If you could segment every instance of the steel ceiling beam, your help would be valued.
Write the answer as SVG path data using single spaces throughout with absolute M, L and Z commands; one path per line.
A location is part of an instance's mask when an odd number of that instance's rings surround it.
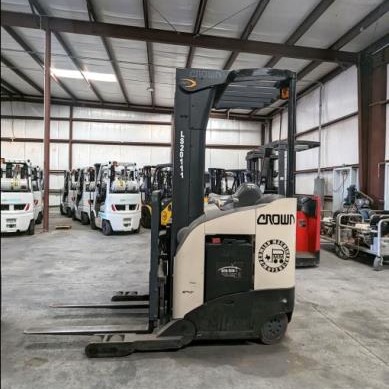
M 122 76 L 114 51 L 110 43 L 107 38 L 101 37 L 102 42 L 112 67 L 120 88 L 125 101 L 130 106 L 130 101 L 123 77 Z M 87 8 L 89 15 L 91 21 L 100 21 L 94 8 L 92 0 L 86 0 Z
M 382 16 L 389 11 L 389 0 L 386 0 L 378 6 L 360 21 L 339 38 L 336 42 L 331 45 L 328 49 L 333 50 L 338 50 L 342 47 L 350 42 L 363 31 L 378 20 Z M 297 74 L 297 79 L 300 80 L 317 68 L 322 63 L 319 61 L 312 61 Z M 338 68 L 337 68 L 325 75 L 322 79 L 328 76 L 333 77 L 350 67 L 350 64 L 344 64 Z M 370 46 L 375 51 L 379 49 L 380 45 L 387 44 L 388 40 L 389 34 L 386 35 Z M 258 111 L 257 109 L 252 111 L 250 115 L 253 116 Z M 312 87 L 311 85 L 302 91 L 303 92 Z M 357 57 L 361 54 L 356 53 Z M 366 47 L 363 51 L 368 50 Z M 287 103 L 285 103 L 280 106 L 283 106 Z
M 243 31 L 240 37 L 241 40 L 248 40 L 251 33 L 257 24 L 259 20 L 266 8 L 270 0 L 260 0 L 257 5 L 253 13 Z M 239 54 L 239 51 L 235 51 L 231 53 L 224 66 L 223 69 L 227 70 L 231 68 L 231 67 L 235 61 Z
M 196 37 L 199 35 L 207 4 L 207 0 L 200 0 L 198 10 L 197 12 L 195 24 L 193 32 L 193 36 Z M 187 58 L 186 64 L 186 68 L 190 68 L 192 65 L 193 58 L 195 50 L 195 47 L 191 46 L 190 46 Z
M 148 69 L 150 85 L 150 89 L 152 106 L 154 107 L 155 105 L 155 95 L 154 91 L 155 87 L 154 68 L 153 63 L 154 63 L 153 58 L 153 50 L 152 43 L 150 42 L 146 42 L 147 57 L 148 63 Z M 148 4 L 148 0 L 143 0 L 143 12 L 145 28 L 148 29 L 150 28 L 149 17 Z
M 66 106 L 81 107 L 105 109 L 130 111 L 150 113 L 169 114 L 173 114 L 173 107 L 168 107 L 154 106 L 156 107 L 137 105 L 133 105 L 129 106 L 123 103 L 111 103 L 105 102 L 101 103 L 91 100 L 75 100 L 52 97 L 51 104 Z M 210 115 L 211 118 L 230 119 L 253 121 L 265 121 L 269 119 L 269 117 L 261 116 L 250 117 L 246 114 L 234 113 L 229 113 L 229 115 L 223 112 L 213 111 Z M 41 96 L 21 95 L 23 96 L 14 96 L 11 98 L 2 96 L 0 101 L 20 101 L 34 103 L 43 103 L 43 97 Z
M 389 46 L 389 33 L 388 33 L 382 37 L 368 46 L 368 47 L 364 49 L 364 52 L 370 54 L 374 54 L 379 51 Z
M 6 25 L 37 29 L 44 29 L 49 28 L 61 38 L 58 32 L 63 32 L 117 38 L 186 46 L 201 47 L 210 49 L 225 50 L 264 55 L 275 55 L 293 58 L 317 60 L 326 62 L 347 63 L 356 63 L 358 58 L 356 53 L 299 46 L 290 46 L 285 44 L 229 38 L 207 35 L 202 35 L 195 37 L 190 33 L 179 32 L 157 29 L 145 28 L 123 25 L 61 18 L 6 11 L 1 12 L 1 24 Z M 35 2 L 38 0 L 31 0 Z
M 338 50 L 350 42 L 366 29 L 378 20 L 382 16 L 389 11 L 389 0 L 385 0 L 359 22 L 350 29 L 328 48 L 330 50 Z M 320 65 L 320 62 L 314 61 L 309 64 L 298 73 L 298 79 L 302 79 Z
M 5 31 L 14 39 L 39 66 L 43 69 L 44 69 L 44 65 L 43 61 L 30 45 L 29 46 L 25 40 L 12 28 L 8 26 L 4 26 Z M 77 98 L 64 83 L 59 80 L 55 77 L 52 76 L 52 78 L 69 96 L 73 99 L 77 99 Z
M 336 0 L 322 0 L 312 11 L 297 28 L 290 36 L 286 41 L 285 44 L 294 45 L 312 26 L 323 14 Z M 266 63 L 265 67 L 274 67 L 282 57 L 274 56 Z
M 5 65 L 23 80 L 36 90 L 43 95 L 43 89 L 38 85 L 23 72 L 17 68 L 15 64 L 13 63 L 3 55 L 1 55 L 1 62 Z
M 2 78 L 1 79 L 1 84 L 5 86 L 4 87 L 8 89 L 15 94 L 20 95 L 22 96 L 23 94 L 20 90 L 15 87 Z
M 84 69 L 82 65 L 75 55 L 72 50 L 67 44 L 63 38 L 57 30 L 51 28 L 47 25 L 43 26 L 39 21 L 46 18 L 51 19 L 48 15 L 47 11 L 43 8 L 37 0 L 29 0 L 29 1 L 37 11 L 39 15 L 34 14 L 30 15 L 38 21 L 37 27 L 40 29 L 46 29 L 44 30 L 50 29 L 68 56 L 82 76 L 88 85 L 99 101 L 103 101 L 102 97 L 93 84 L 85 77 L 83 73 Z M 67 32 L 72 32 L 71 30 Z

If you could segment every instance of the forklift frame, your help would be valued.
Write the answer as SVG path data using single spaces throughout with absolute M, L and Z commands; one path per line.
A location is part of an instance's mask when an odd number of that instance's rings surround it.
M 161 191 L 153 191 L 152 199 L 151 248 L 149 282 L 149 295 L 138 296 L 136 292 L 122 292 L 112 297 L 113 304 L 103 304 L 103 308 L 118 306 L 118 301 L 121 308 L 136 309 L 148 307 L 148 325 L 142 328 L 134 328 L 130 326 L 119 326 L 59 328 L 32 329 L 24 331 L 29 334 L 60 335 L 79 334 L 100 335 L 99 341 L 90 343 L 85 349 L 87 357 L 101 357 L 124 356 L 136 351 L 149 351 L 181 348 L 195 339 L 196 329 L 192 321 L 184 319 L 174 319 L 172 315 L 173 305 L 173 284 L 174 260 L 178 245 L 178 237 L 180 232 L 204 214 L 204 197 L 205 146 L 207 122 L 212 108 L 221 109 L 239 108 L 248 109 L 262 108 L 274 102 L 280 95 L 281 90 L 289 89 L 288 132 L 288 140 L 286 147 L 289 156 L 287 173 L 286 192 L 287 197 L 293 197 L 295 160 L 294 145 L 296 129 L 296 73 L 287 70 L 271 69 L 247 69 L 234 71 L 201 69 L 176 69 L 176 88 L 174 116 L 173 163 L 173 184 L 172 203 L 174 216 L 171 225 L 165 230 L 161 230 Z M 294 287 L 274 292 L 274 296 L 268 295 L 269 290 L 262 290 L 264 301 L 274 301 L 277 307 L 282 305 L 282 311 L 287 313 L 290 321 L 294 304 Z M 240 334 L 242 339 L 251 338 L 247 330 L 241 330 Z M 83 304 L 84 308 L 100 308 L 101 304 Z M 70 308 L 81 305 L 56 305 L 55 308 Z M 273 308 L 264 307 L 265 313 L 269 314 Z

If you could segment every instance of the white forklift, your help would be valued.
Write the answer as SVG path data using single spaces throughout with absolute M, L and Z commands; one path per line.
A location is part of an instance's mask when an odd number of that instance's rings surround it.
M 55 308 L 147 309 L 147 319 L 143 326 L 117 325 L 36 328 L 24 331 L 29 334 L 56 335 L 99 335 L 99 339 L 88 344 L 85 349 L 87 357 L 115 357 L 128 355 L 136 351 L 177 350 L 197 340 L 260 340 L 266 344 L 276 343 L 283 338 L 294 309 L 296 217 L 297 200 L 293 198 L 295 157 L 294 149 L 296 98 L 296 73 L 276 69 L 247 69 L 234 71 L 203 69 L 178 69 L 176 73 L 176 88 L 174 114 L 174 141 L 172 146 L 173 164 L 172 223 L 165 229 L 161 229 L 161 191 L 153 191 L 152 198 L 151 243 L 150 252 L 149 293 L 142 295 L 132 292 L 124 292 L 113 295 L 111 303 L 54 305 Z M 288 166 L 286 197 L 277 194 L 263 195 L 258 186 L 245 183 L 243 188 L 238 190 L 227 208 L 204 207 L 204 177 L 206 128 L 211 109 L 255 109 L 267 106 L 281 96 L 288 96 L 288 142 L 287 146 Z
M 90 223 L 92 229 L 101 229 L 104 235 L 110 235 L 114 232 L 125 232 L 125 231 L 138 233 L 140 231 L 141 209 L 142 205 L 138 173 L 136 163 L 127 163 L 110 162 L 100 165 L 100 167 L 96 182 L 94 201 L 90 215 Z
M 61 194 L 60 213 L 65 216 L 72 217 L 72 213 L 75 206 L 76 197 L 77 191 L 77 185 L 80 172 L 80 169 L 74 169 L 71 171 L 64 171 L 64 185 Z
M 31 177 L 31 171 L 32 169 L 30 161 L 5 159 L 1 158 L 1 233 L 27 232 L 29 235 L 33 235 L 35 231 L 34 208 L 34 198 Z
M 76 186 L 76 194 L 72 212 L 72 216 L 73 220 L 80 220 L 82 224 L 86 225 L 90 223 L 90 215 L 94 200 L 95 190 L 95 184 L 96 176 L 98 172 L 100 164 L 96 164 L 93 166 L 87 167 L 80 169 Z
M 41 224 L 43 219 L 43 189 L 44 191 L 43 182 L 43 172 L 39 166 L 34 166 L 32 169 L 32 174 L 31 178 L 34 202 L 34 219 L 36 225 Z

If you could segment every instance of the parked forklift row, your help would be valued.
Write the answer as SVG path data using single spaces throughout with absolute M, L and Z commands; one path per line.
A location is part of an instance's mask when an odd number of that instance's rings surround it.
M 141 207 L 142 205 L 138 171 L 136 163 L 123 163 L 114 161 L 105 163 L 97 163 L 92 166 L 66 171 L 64 177 L 64 186 L 61 197 L 60 210 L 61 214 L 80 221 L 85 225 L 89 224 L 93 230 L 101 229 L 104 235 L 110 235 L 114 232 L 131 232 L 138 233 L 140 229 Z
M 35 234 L 35 225 L 41 223 L 43 218 L 43 175 L 40 166 L 33 166 L 29 160 L 14 160 L 1 158 L 1 233 L 7 233 L 26 232 L 30 235 Z

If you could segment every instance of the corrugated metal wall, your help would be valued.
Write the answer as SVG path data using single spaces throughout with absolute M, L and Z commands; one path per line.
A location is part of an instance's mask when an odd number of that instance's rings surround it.
M 86 166 L 96 162 L 109 160 L 134 161 L 141 167 L 144 165 L 170 162 L 171 122 L 171 115 L 151 114 L 113 110 L 82 108 L 73 108 L 72 167 Z M 43 139 L 43 104 L 1 102 L 2 116 L 32 116 L 36 118 L 1 119 L 2 137 L 2 158 L 29 158 L 33 164 L 43 166 L 43 143 L 39 140 Z M 206 167 L 241 168 L 246 167 L 245 156 L 249 148 L 260 145 L 261 135 L 261 123 L 234 120 L 214 119 L 209 120 L 207 135 Z M 63 106 L 52 106 L 52 117 L 59 120 L 51 120 L 50 190 L 58 192 L 62 186 L 63 180 L 62 171 L 69 168 L 69 160 L 70 108 Z M 52 205 L 59 204 L 59 193 L 53 193 L 50 201 Z M 211 148 L 223 146 L 248 146 L 248 149 Z M 144 121 L 148 124 L 132 124 L 125 121 Z M 5 141 L 4 138 L 14 138 L 16 141 Z M 122 143 L 134 142 L 140 145 L 131 145 Z M 115 123 L 108 123 L 103 121 L 115 120 Z
M 355 65 L 324 85 L 323 91 L 322 122 L 321 167 L 324 168 L 323 174 L 326 184 L 326 195 L 332 195 L 332 168 L 343 164 L 350 165 L 358 164 L 358 118 L 357 114 L 358 108 L 357 71 Z M 317 141 L 319 137 L 317 128 L 319 123 L 319 90 L 318 88 L 298 100 L 297 107 L 297 134 L 302 134 L 296 139 L 313 140 Z M 317 175 L 318 159 L 318 148 L 297 153 L 296 160 L 296 169 L 298 173 L 296 177 L 296 192 L 300 194 L 313 194 L 314 179 Z M 272 139 L 277 141 L 280 137 L 280 114 L 273 119 L 272 128 Z M 281 128 L 281 139 L 285 139 L 287 132 L 287 111 L 282 113 Z

